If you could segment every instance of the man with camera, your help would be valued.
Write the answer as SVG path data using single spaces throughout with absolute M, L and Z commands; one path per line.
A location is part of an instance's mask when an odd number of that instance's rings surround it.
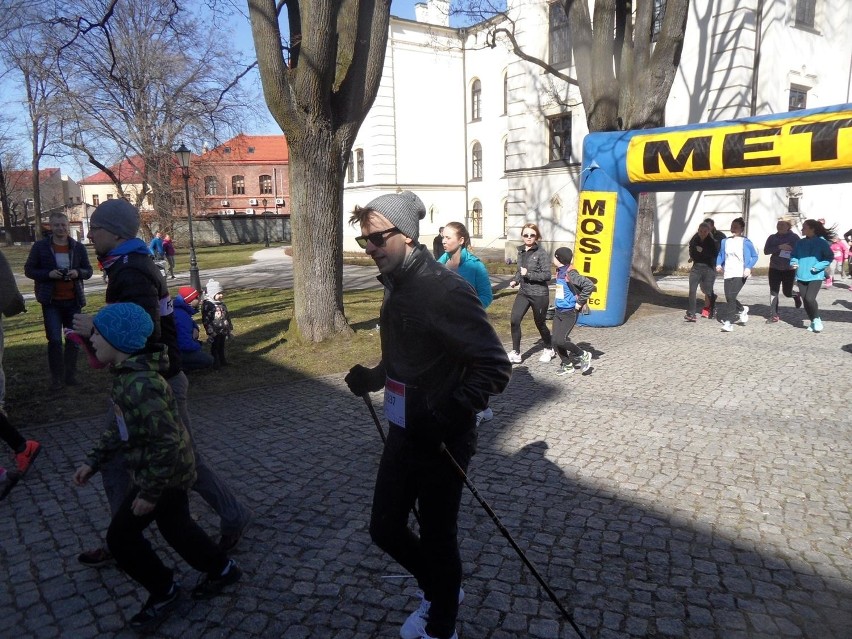
M 86 304 L 83 281 L 90 278 L 93 272 L 85 246 L 69 237 L 69 220 L 63 212 L 53 212 L 49 219 L 51 234 L 33 244 L 25 266 L 25 276 L 34 280 L 36 300 L 41 304 L 46 335 L 48 342 L 48 360 L 51 376 L 51 390 L 60 390 L 64 385 L 76 385 L 76 366 L 78 347 L 66 338 L 63 351 L 64 328 L 72 329 L 73 318 Z

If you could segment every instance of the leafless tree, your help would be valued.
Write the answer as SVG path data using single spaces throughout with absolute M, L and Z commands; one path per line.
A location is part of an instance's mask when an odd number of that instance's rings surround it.
M 286 135 L 290 151 L 290 166 L 294 271 L 294 296 L 296 325 L 303 336 L 313 342 L 351 331 L 344 315 L 342 292 L 343 182 L 345 168 L 356 134 L 375 98 L 380 83 L 389 26 L 390 0 L 248 0 L 253 35 L 265 98 L 271 113 Z M 281 20 L 285 20 L 290 42 L 286 47 L 282 44 Z
M 568 20 L 564 35 L 573 50 L 576 78 L 567 76 L 541 59 L 528 54 L 516 38 L 510 13 L 506 11 L 505 3 L 497 3 L 492 0 L 461 0 L 454 10 L 469 20 L 491 19 L 491 43 L 497 37 L 505 38 L 518 56 L 539 66 L 558 79 L 579 86 L 590 132 L 641 129 L 663 126 L 666 103 L 679 66 L 690 0 L 593 0 L 591 11 L 589 0 L 555 0 L 553 10 L 561 6 Z M 652 240 L 656 209 L 654 197 L 644 194 L 640 199 L 631 276 L 635 280 L 657 288 L 652 273 Z
M 253 117 L 255 108 L 238 83 L 245 71 L 230 48 L 221 44 L 228 39 L 215 24 L 171 0 L 69 0 L 52 22 L 59 64 L 56 81 L 63 95 L 62 142 L 86 157 L 89 163 L 108 174 L 120 196 L 130 196 L 127 177 L 110 170 L 112 166 L 127 159 L 138 173 L 132 183 L 142 185 L 133 193 L 138 206 L 151 194 L 159 228 L 170 228 L 175 204 L 172 185 L 176 167 L 173 151 L 181 142 L 198 147 L 200 142 L 233 133 Z

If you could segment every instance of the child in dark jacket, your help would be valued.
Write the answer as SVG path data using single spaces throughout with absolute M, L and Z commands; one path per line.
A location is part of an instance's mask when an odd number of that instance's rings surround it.
M 570 333 L 576 324 L 578 315 L 586 304 L 595 287 L 594 282 L 588 278 L 581 275 L 573 266 L 573 251 L 566 247 L 560 247 L 555 252 L 553 264 L 557 268 L 555 298 L 555 309 L 552 334 L 553 344 L 561 363 L 556 375 L 566 375 L 574 370 L 574 364 L 569 353 L 579 362 L 581 370 L 584 374 L 591 367 L 592 353 L 582 349 L 570 340 Z
M 179 586 L 172 570 L 164 565 L 143 535 L 144 529 L 154 520 L 164 538 L 191 566 L 205 574 L 192 591 L 193 599 L 208 599 L 220 593 L 223 588 L 238 581 L 242 572 L 191 518 L 188 505 L 188 491 L 196 479 L 195 460 L 189 435 L 178 417 L 176 402 L 169 386 L 161 373 L 167 370 L 165 346 L 159 345 L 145 352 L 146 340 L 153 330 L 153 322 L 145 309 L 133 303 L 118 303 L 105 306 L 93 319 L 94 331 L 91 341 L 98 360 L 111 365 L 113 380 L 111 396 L 116 419 L 74 474 L 74 484 L 85 485 L 102 464 L 120 452 L 133 473 L 133 487 L 111 521 L 107 535 L 107 544 L 119 567 L 148 591 L 149 596 L 141 611 L 131 618 L 129 624 L 134 630 L 148 630 L 163 622 L 179 598 Z
M 224 296 L 219 282 L 211 278 L 206 285 L 206 295 L 202 307 L 202 322 L 208 336 L 208 340 L 211 344 L 211 354 L 213 358 L 213 367 L 217 368 L 228 364 L 225 357 L 225 341 L 233 335 L 233 326 L 226 306 L 222 300 Z

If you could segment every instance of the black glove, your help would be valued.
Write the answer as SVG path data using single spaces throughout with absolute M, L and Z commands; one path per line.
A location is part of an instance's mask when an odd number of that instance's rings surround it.
M 355 395 L 362 396 L 370 392 L 376 391 L 382 388 L 384 381 L 379 372 L 374 369 L 365 367 L 359 364 L 352 367 L 344 379 L 350 390 Z

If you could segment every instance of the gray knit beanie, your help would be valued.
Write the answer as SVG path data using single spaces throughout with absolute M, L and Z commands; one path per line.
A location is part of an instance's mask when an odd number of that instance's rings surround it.
M 411 191 L 404 191 L 399 193 L 391 193 L 379 196 L 367 204 L 365 208 L 374 210 L 380 213 L 390 221 L 402 234 L 417 242 L 419 237 L 419 220 L 425 218 L 426 214 L 425 206 L 419 197 Z
M 136 237 L 140 226 L 139 210 L 122 197 L 105 201 L 98 206 L 90 217 L 90 226 L 96 226 L 101 227 L 123 239 L 131 239 Z

